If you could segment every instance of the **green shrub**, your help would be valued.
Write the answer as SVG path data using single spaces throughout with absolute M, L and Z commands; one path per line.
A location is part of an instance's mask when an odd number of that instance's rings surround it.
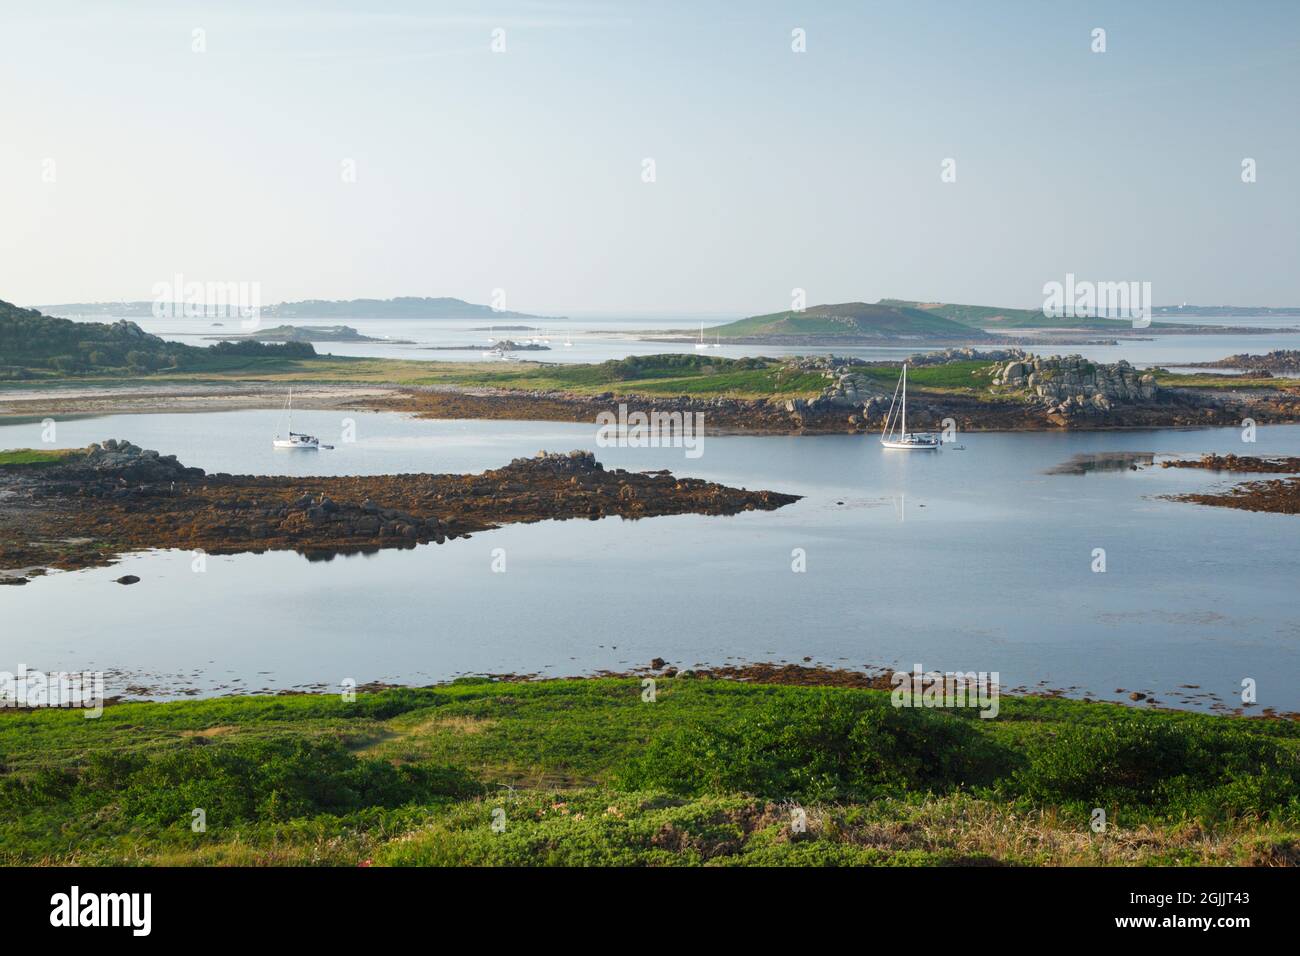
M 991 782 L 1009 758 L 964 720 L 946 714 L 893 707 L 880 700 L 832 690 L 774 700 L 760 711 L 728 725 L 692 725 L 660 736 L 621 778 L 625 786 L 641 789 L 661 788 L 677 793 L 692 794 L 744 792 L 777 799 L 830 800 L 918 790 L 942 791 L 957 786 Z
M 1128 719 L 1097 726 L 1061 728 L 1052 742 L 1034 751 L 1025 767 L 1018 769 L 1005 788 L 1043 804 L 1086 804 L 1090 806 L 1127 806 L 1204 819 L 1270 816 L 1285 812 L 1295 813 L 1300 804 L 1300 762 L 1293 751 L 1268 738 L 1227 727 Z
M 473 783 L 462 774 L 438 768 L 395 766 L 381 760 L 359 759 L 335 741 L 277 740 L 230 745 L 192 746 L 151 761 L 132 773 L 121 795 L 122 812 L 139 823 L 164 826 L 188 819 L 193 808 L 203 808 L 210 822 L 226 824 L 249 821 L 280 821 L 322 813 L 338 814 L 368 807 L 393 807 L 439 795 L 465 795 L 474 791 Z

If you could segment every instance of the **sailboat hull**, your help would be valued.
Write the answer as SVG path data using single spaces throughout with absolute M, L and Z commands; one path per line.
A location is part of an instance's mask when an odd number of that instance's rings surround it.
M 881 439 L 881 445 L 886 448 L 905 450 L 937 450 L 940 446 L 940 442 L 936 439 L 901 440 L 893 439 Z

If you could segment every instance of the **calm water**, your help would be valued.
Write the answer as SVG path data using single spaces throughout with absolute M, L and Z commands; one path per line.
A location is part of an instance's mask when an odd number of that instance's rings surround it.
M 640 341 L 641 332 L 697 334 L 702 321 L 707 329 L 739 317 L 612 317 L 592 316 L 566 319 L 512 320 L 507 324 L 527 325 L 548 331 L 551 351 L 515 353 L 521 359 L 549 362 L 597 362 L 629 356 L 668 353 L 695 353 L 694 345 Z M 482 356 L 492 337 L 526 341 L 531 332 L 483 331 L 491 324 L 483 320 L 356 319 L 338 320 L 293 319 L 290 325 L 345 324 L 370 337 L 409 341 L 415 344 L 374 343 L 317 343 L 317 351 L 338 355 L 448 361 L 500 361 Z M 1114 362 L 1123 358 L 1138 366 L 1173 366 L 1219 359 L 1231 354 L 1300 348 L 1300 335 L 1283 330 L 1300 326 L 1298 318 L 1205 318 L 1175 320 L 1184 325 L 1207 324 L 1278 329 L 1273 333 L 1254 335 L 1160 335 L 1148 341 L 1128 340 L 1116 345 L 1045 346 L 1037 350 L 1046 354 L 1077 353 L 1095 361 Z M 774 356 L 831 353 L 871 360 L 898 360 L 928 348 L 912 345 L 893 347 L 837 347 L 725 345 L 706 354 L 730 358 L 760 355 Z M 171 340 L 202 346 L 210 344 L 209 335 L 241 331 L 236 320 L 227 321 L 224 328 L 214 328 L 208 319 L 155 320 L 132 319 L 145 329 Z M 431 346 L 476 345 L 469 351 L 438 350 Z
M 357 442 L 315 455 L 276 453 L 268 446 L 276 411 L 123 416 L 59 422 L 60 445 L 122 436 L 214 471 L 323 474 L 479 470 L 544 449 L 593 448 L 608 467 L 651 468 L 806 496 L 782 511 L 735 516 L 558 522 L 512 527 L 445 544 L 313 563 L 293 553 L 208 558 L 206 573 L 193 573 L 188 552 L 133 554 L 111 569 L 53 574 L 21 588 L 0 588 L 0 668 L 101 669 L 118 690 L 135 681 L 154 695 L 369 681 L 428 682 L 470 672 L 572 674 L 642 665 L 658 655 L 680 665 L 766 660 L 999 671 L 1005 686 L 1044 686 L 1118 700 L 1117 689 L 1155 691 L 1165 703 L 1208 704 L 1180 696 L 1212 692 L 1231 704 L 1244 676 L 1258 680 L 1262 705 L 1300 710 L 1300 623 L 1295 615 L 1299 519 L 1159 501 L 1157 495 L 1227 483 L 1200 471 L 1159 469 L 1066 475 L 1044 473 L 1074 455 L 1107 452 L 1300 454 L 1300 426 L 1262 427 L 1257 444 L 1244 447 L 1235 429 L 1084 434 L 972 434 L 937 454 L 886 452 L 870 439 L 851 437 L 707 437 L 699 460 L 673 449 L 595 449 L 593 426 L 547 423 L 420 421 L 393 414 L 355 413 Z M 0 426 L 0 449 L 40 444 L 39 424 Z M 302 412 L 295 423 L 324 437 L 339 435 L 338 413 Z M 1106 549 L 1107 573 L 1091 571 L 1095 548 Z M 793 549 L 806 552 L 806 573 L 791 572 Z M 495 548 L 506 551 L 506 573 L 491 571 Z M 143 579 L 130 588 L 112 582 L 127 571 Z

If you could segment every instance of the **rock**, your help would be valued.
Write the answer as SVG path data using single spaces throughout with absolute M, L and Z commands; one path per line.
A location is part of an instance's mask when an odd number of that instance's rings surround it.
M 656 656 L 650 663 L 651 668 L 657 670 L 662 669 L 666 663 L 665 659 Z
M 129 574 L 115 579 L 115 583 L 123 585 L 131 585 L 137 583 L 141 580 L 138 576 Z

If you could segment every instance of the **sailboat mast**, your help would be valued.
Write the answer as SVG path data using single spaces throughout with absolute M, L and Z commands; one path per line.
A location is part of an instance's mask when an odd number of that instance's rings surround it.
M 902 404 L 901 427 L 900 438 L 905 437 L 906 433 L 906 380 L 907 366 L 905 362 L 902 372 Z
M 289 393 L 287 406 L 288 408 L 288 425 L 289 437 L 292 438 L 292 388 L 290 388 Z

